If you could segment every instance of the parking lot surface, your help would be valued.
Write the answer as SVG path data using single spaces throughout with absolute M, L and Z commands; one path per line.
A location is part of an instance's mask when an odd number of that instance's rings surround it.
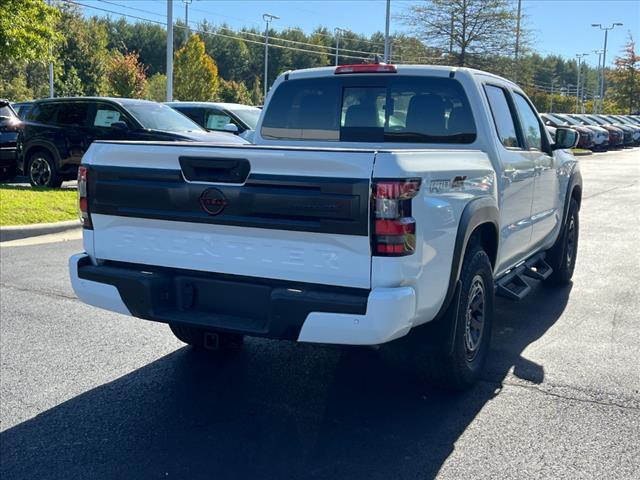
M 249 339 L 242 353 L 219 362 L 199 355 L 173 338 L 167 326 L 126 317 L 85 306 L 75 298 L 68 281 L 66 258 L 82 249 L 78 240 L 1 248 L 0 365 L 0 475 L 1 479 L 167 478 L 368 479 L 553 478 L 640 479 L 640 148 L 580 157 L 584 182 L 578 262 L 572 286 L 555 290 L 540 286 L 520 303 L 498 300 L 491 356 L 483 381 L 471 392 L 455 395 L 434 391 L 416 382 L 409 373 L 391 369 L 373 349 L 332 347 Z

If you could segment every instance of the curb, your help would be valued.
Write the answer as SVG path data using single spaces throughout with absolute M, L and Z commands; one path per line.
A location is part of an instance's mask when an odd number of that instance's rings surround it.
M 4 242 L 31 237 L 62 232 L 75 229 L 81 227 L 79 220 L 72 220 L 68 221 L 64 221 L 51 223 L 45 223 L 26 225 L 10 226 L 0 227 L 0 242 Z

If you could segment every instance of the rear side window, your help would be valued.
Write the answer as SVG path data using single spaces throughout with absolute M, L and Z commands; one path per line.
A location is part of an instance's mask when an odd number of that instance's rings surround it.
M 27 119 L 31 121 L 45 123 L 49 123 L 53 121 L 57 108 L 56 104 L 46 104 L 36 104 L 27 114 Z
M 203 108 L 199 108 L 181 107 L 179 108 L 171 107 L 189 118 L 200 125 L 204 127 L 203 118 Z
M 472 143 L 476 137 L 476 128 L 466 94 L 458 81 L 449 78 L 433 77 L 388 76 L 382 77 L 331 77 L 303 80 L 284 81 L 277 89 L 266 110 L 261 132 L 263 138 L 272 139 L 342 141 L 357 142 L 455 143 Z
M 526 140 L 529 149 L 542 150 L 542 138 L 540 122 L 536 113 L 525 98 L 521 95 L 517 93 L 514 93 L 514 100 L 520 118 L 524 136 Z
M 205 128 L 215 130 L 223 130 L 227 124 L 232 123 L 231 117 L 222 112 L 218 110 L 212 109 L 208 109 L 205 114 Z
M 89 107 L 89 103 L 69 103 L 67 104 L 61 104 L 60 103 L 56 120 L 56 123 L 63 125 L 76 126 L 82 126 L 86 125 Z
M 113 123 L 122 121 L 126 122 L 126 120 L 118 110 L 114 107 L 110 105 L 104 104 L 97 104 L 96 106 L 95 115 L 92 115 L 93 118 L 88 122 L 95 127 L 110 128 Z
M 485 85 L 485 89 L 500 142 L 507 148 L 519 148 L 520 146 L 518 141 L 514 119 L 511 112 L 504 89 L 490 85 Z

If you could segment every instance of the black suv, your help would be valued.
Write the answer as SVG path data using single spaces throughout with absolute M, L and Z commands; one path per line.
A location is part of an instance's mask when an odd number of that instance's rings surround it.
M 83 155 L 94 140 L 190 141 L 201 141 L 225 144 L 248 143 L 232 134 L 208 132 L 187 117 L 165 105 L 154 102 L 132 99 L 92 97 L 78 97 L 41 100 L 34 102 L 25 119 L 23 128 L 18 140 L 19 154 L 18 166 L 34 186 L 59 187 L 64 180 L 74 179 Z
M 16 175 L 17 149 L 17 137 L 22 124 L 15 112 L 7 100 L 0 99 L 0 181 L 5 181 L 13 179 Z

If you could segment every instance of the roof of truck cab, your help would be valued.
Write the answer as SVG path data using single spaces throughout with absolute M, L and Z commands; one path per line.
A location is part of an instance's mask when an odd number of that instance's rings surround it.
M 398 74 L 413 75 L 424 75 L 435 74 L 439 76 L 447 76 L 454 72 L 454 76 L 459 73 L 475 76 L 481 75 L 494 78 L 500 81 L 505 82 L 517 87 L 517 84 L 503 77 L 484 71 L 466 67 L 447 66 L 437 65 L 424 65 L 403 64 L 399 65 L 395 65 Z M 296 70 L 292 70 L 281 74 L 290 79 L 313 78 L 331 76 L 335 74 L 336 66 L 330 67 L 320 67 Z M 350 73 L 345 75 L 349 76 L 388 75 L 394 75 L 391 73 Z

